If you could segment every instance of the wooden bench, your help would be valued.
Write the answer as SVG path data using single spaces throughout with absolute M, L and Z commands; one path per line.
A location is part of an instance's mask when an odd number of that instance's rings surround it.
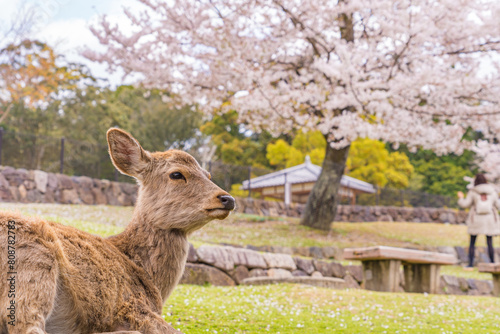
M 492 274 L 493 282 L 493 295 L 499 297 L 500 297 L 500 263 L 479 263 L 478 266 L 478 271 L 481 272 L 490 273 Z
M 452 265 L 457 263 L 456 257 L 452 255 L 441 253 L 382 246 L 358 248 L 349 248 L 344 250 L 344 259 L 351 260 L 358 260 L 362 261 L 363 271 L 363 285 L 365 289 L 377 291 L 397 292 L 400 285 L 400 268 L 401 264 L 404 266 L 405 292 L 430 293 L 437 293 L 439 286 L 439 273 L 441 265 Z

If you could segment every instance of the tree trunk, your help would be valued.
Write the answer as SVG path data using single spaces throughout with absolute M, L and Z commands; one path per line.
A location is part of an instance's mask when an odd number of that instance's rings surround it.
M 42 165 L 42 161 L 44 156 L 45 150 L 46 145 L 41 145 L 41 147 L 37 150 L 38 152 L 36 155 L 36 167 L 35 169 L 39 170 L 43 170 Z
M 331 224 L 335 218 L 339 201 L 337 194 L 340 188 L 340 183 L 344 170 L 350 146 L 337 150 L 331 148 L 327 139 L 327 144 L 326 153 L 322 168 L 322 171 L 309 196 L 301 221 L 301 225 L 323 230 L 330 230 Z M 339 15 L 341 35 L 342 38 L 348 42 L 354 42 L 354 32 L 352 14 L 343 14 Z M 340 2 L 347 2 L 347 0 L 340 0 Z
M 327 143 L 326 153 L 321 172 L 309 196 L 301 221 L 301 225 L 323 230 L 330 230 L 331 224 L 334 220 L 337 211 L 337 207 L 339 200 L 337 194 L 340 188 L 340 184 L 341 178 L 344 172 L 346 162 L 350 146 L 338 150 L 332 148 Z
M 4 122 L 5 118 L 7 117 L 14 105 L 14 103 L 11 103 L 6 109 L 3 114 L 0 118 L 0 124 Z

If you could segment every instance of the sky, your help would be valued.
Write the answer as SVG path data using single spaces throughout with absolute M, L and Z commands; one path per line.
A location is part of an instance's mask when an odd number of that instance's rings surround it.
M 120 26 L 128 23 L 123 11 L 124 6 L 139 10 L 142 5 L 136 0 L 7 0 L 0 0 L 0 28 L 3 32 L 11 26 L 11 22 L 15 20 L 22 6 L 35 6 L 37 18 L 34 30 L 30 38 L 39 39 L 55 49 L 57 53 L 63 55 L 67 61 L 82 63 L 88 66 L 95 77 L 108 79 L 111 85 L 115 86 L 122 83 L 131 83 L 132 79 L 123 81 L 121 73 L 109 74 L 105 67 L 107 66 L 91 62 L 79 54 L 86 47 L 99 50 L 103 48 L 88 28 L 92 22 L 96 22 L 100 15 L 107 15 L 112 22 L 120 22 Z

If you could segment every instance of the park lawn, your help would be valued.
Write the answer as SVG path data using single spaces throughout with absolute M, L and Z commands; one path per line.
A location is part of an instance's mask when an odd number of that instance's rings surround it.
M 84 221 L 114 226 L 125 227 L 131 219 L 133 211 L 133 207 L 112 206 L 104 205 L 80 205 L 33 203 L 14 203 L 0 202 L 0 211 L 5 210 L 18 211 L 23 214 L 39 216 L 48 219 L 48 217 L 57 217 L 66 221 L 75 220 Z
M 300 225 L 299 219 L 262 217 L 243 214 L 232 214 L 224 221 L 213 221 L 191 235 L 189 240 L 195 244 L 212 243 L 218 244 L 223 243 L 243 246 L 250 245 L 259 246 L 266 245 L 296 247 L 331 246 L 342 248 L 381 245 L 404 247 L 425 248 L 425 246 L 468 246 L 469 236 L 465 225 L 452 225 L 431 223 L 385 222 L 355 223 L 336 222 L 332 224 L 332 230 L 328 232 L 316 230 Z M 132 217 L 133 207 L 41 204 L 0 203 L 0 210 L 17 210 L 24 214 L 40 216 L 47 219 L 54 219 L 64 224 L 77 227 L 85 225 L 89 227 L 89 232 L 100 234 L 106 236 L 120 232 Z M 485 246 L 485 238 L 479 237 L 477 246 Z M 496 246 L 500 244 L 500 237 L 494 237 Z
M 478 297 L 398 293 L 382 293 L 363 290 L 333 290 L 297 285 L 282 284 L 279 285 L 226 287 L 179 285 L 164 306 L 163 312 L 164 318 L 176 328 L 186 333 L 348 333 L 497 333 L 500 329 L 500 299 L 489 297 Z
M 245 246 L 250 245 L 258 246 L 267 245 L 298 247 L 321 246 L 354 247 L 376 245 L 384 245 L 406 247 L 423 247 L 427 245 L 437 246 L 456 245 L 466 246 L 468 238 L 465 226 L 439 224 L 409 223 L 334 223 L 332 232 L 318 231 L 299 225 L 299 219 L 261 217 L 252 215 L 234 214 L 225 221 L 215 221 L 210 223 L 190 237 L 190 241 L 196 248 L 203 244 L 225 243 Z M 0 203 L 0 210 L 14 210 L 27 215 L 38 216 L 105 237 L 122 232 L 132 215 L 133 208 L 128 207 L 44 204 Z M 460 266 L 441 266 L 441 274 L 478 279 L 491 279 L 491 275 L 474 271 L 470 272 L 464 271 Z M 484 238 L 479 238 L 478 244 L 484 246 Z M 500 241 L 495 238 L 496 244 Z
M 332 230 L 328 232 L 316 230 L 300 225 L 298 219 L 288 218 L 284 220 L 269 220 L 258 222 L 251 220 L 247 220 L 244 214 L 235 214 L 223 221 L 216 221 L 195 232 L 191 237 L 194 240 L 209 243 L 224 243 L 244 246 L 249 245 L 260 246 L 265 245 L 286 246 L 290 247 L 333 246 L 341 248 L 382 245 L 400 247 L 406 247 L 425 248 L 425 246 L 468 246 L 469 238 L 466 226 L 431 223 L 385 222 L 354 223 L 338 222 L 332 223 Z M 479 237 L 477 246 L 485 246 L 485 238 Z M 495 243 L 500 243 L 500 237 L 495 237 Z

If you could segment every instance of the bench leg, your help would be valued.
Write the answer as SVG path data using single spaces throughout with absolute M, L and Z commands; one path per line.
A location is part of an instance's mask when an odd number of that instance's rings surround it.
M 401 264 L 401 261 L 397 260 L 370 260 L 362 262 L 363 270 L 363 287 L 368 290 L 391 292 L 398 292 L 400 283 L 399 272 Z
M 493 296 L 500 297 L 500 274 L 496 274 L 494 273 L 492 274 L 493 284 Z
M 404 264 L 405 290 L 407 292 L 423 293 L 425 292 L 434 294 L 438 293 L 439 285 L 439 279 L 440 265 L 434 264 Z

